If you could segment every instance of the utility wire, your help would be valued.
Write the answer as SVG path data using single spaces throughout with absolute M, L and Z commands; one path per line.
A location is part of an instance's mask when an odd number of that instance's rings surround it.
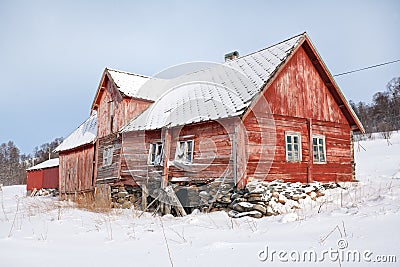
M 368 67 L 363 68 L 350 71 L 337 74 L 333 75 L 334 77 L 339 76 L 340 76 L 352 73 L 361 71 L 377 67 L 390 64 L 398 62 L 400 62 L 400 59 L 392 61 L 379 64 L 370 66 Z

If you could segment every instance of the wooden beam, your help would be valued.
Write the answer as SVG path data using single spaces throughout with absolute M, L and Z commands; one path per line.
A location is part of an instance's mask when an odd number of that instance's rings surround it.
M 162 177 L 161 188 L 165 188 L 168 184 L 169 169 L 168 164 L 170 156 L 171 138 L 171 136 L 170 129 L 166 128 L 164 131 L 163 142 L 164 155 L 163 156 L 163 166 Z

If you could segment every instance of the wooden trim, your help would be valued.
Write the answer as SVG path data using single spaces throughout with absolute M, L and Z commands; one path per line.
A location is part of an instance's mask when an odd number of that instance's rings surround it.
M 312 176 L 312 172 L 313 154 L 313 141 L 312 134 L 313 136 L 312 123 L 312 119 L 308 117 L 307 122 L 308 137 L 309 151 L 309 158 L 307 164 L 307 183 L 311 183 L 313 181 Z

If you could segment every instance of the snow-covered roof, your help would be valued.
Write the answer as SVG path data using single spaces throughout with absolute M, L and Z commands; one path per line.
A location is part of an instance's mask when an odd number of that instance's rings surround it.
M 34 166 L 27 169 L 28 171 L 35 170 L 44 169 L 48 168 L 55 167 L 59 166 L 59 158 L 53 158 L 55 159 L 50 159 L 39 164 Z
M 164 127 L 170 127 L 203 121 L 213 120 L 241 115 L 250 105 L 255 96 L 263 89 L 263 85 L 271 78 L 306 36 L 302 34 L 254 53 L 192 73 L 184 75 L 168 81 L 168 86 L 163 86 L 164 93 L 144 112 L 121 129 L 122 132 L 157 129 Z M 149 87 L 145 83 L 143 87 Z M 147 88 L 145 91 L 152 91 Z
M 120 91 L 127 96 L 141 98 L 145 99 L 149 99 L 148 96 L 140 94 L 139 90 L 149 79 L 150 78 L 144 76 L 127 72 L 116 70 L 111 69 L 107 69 L 107 70 L 111 77 L 114 82 Z
M 97 113 L 93 111 L 93 114 L 73 132 L 54 150 L 58 152 L 64 151 L 79 147 L 88 144 L 92 143 L 95 141 L 97 134 Z

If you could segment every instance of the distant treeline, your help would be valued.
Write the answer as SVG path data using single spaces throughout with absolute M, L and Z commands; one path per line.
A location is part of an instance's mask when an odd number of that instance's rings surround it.
M 368 104 L 361 102 L 355 103 L 350 100 L 350 104 L 360 120 L 361 120 L 367 134 L 375 132 L 386 132 L 398 130 L 400 129 L 400 77 L 395 77 L 386 85 L 386 90 L 382 92 L 378 92 L 373 96 L 372 103 Z
M 21 154 L 19 148 L 11 141 L 4 143 L 0 145 L 0 184 L 7 185 L 22 184 L 26 183 L 26 169 L 32 166 L 40 163 L 50 158 L 54 158 L 58 157 L 58 153 L 54 153 L 53 150 L 62 142 L 63 138 L 57 138 L 49 143 L 42 144 L 40 147 L 35 147 L 32 154 Z

